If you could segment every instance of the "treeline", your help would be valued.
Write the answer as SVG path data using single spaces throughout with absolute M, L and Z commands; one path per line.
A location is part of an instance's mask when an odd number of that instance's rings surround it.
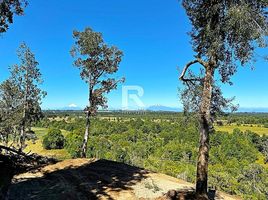
M 236 113 L 226 116 L 222 116 L 221 119 L 226 120 L 228 125 L 229 124 L 235 123 L 238 124 L 248 124 L 263 125 L 267 125 L 268 127 L 268 114 L 266 113 Z
M 158 111 L 138 110 L 137 111 L 133 110 L 128 111 L 122 110 L 118 110 L 112 111 L 114 110 L 100 111 L 102 110 L 98 111 L 97 112 L 95 116 L 99 118 L 103 118 L 112 120 L 113 119 L 127 119 L 141 117 L 144 119 L 165 120 L 172 121 L 184 117 L 184 115 L 182 112 L 178 112 Z M 85 113 L 85 111 L 79 110 L 43 110 L 43 113 L 46 118 L 54 119 L 57 118 L 79 118 L 84 117 Z
M 195 182 L 196 168 L 196 161 L 198 146 L 197 122 L 194 118 L 188 119 L 182 117 L 172 122 L 161 120 L 157 121 L 150 119 L 144 119 L 138 117 L 134 119 L 113 121 L 105 119 L 97 118 L 92 119 L 91 128 L 91 134 L 87 149 L 87 157 L 101 158 L 113 160 L 133 165 L 142 167 L 174 176 L 191 182 Z M 229 134 L 221 132 L 215 132 L 210 136 L 211 146 L 209 171 L 209 185 L 229 193 L 239 195 L 246 199 L 267 199 L 268 191 L 268 171 L 267 167 L 268 155 L 268 136 L 260 136 L 251 132 L 242 133 L 239 129 L 235 129 L 233 133 Z M 84 133 L 84 119 L 77 118 L 69 121 L 62 120 L 60 121 L 44 119 L 36 125 L 48 128 L 55 128 L 69 130 L 70 132 L 65 138 L 65 147 L 73 157 L 79 157 Z
M 159 119 L 171 121 L 184 117 L 184 113 L 182 112 L 176 112 L 154 111 L 129 111 L 119 110 L 117 111 L 98 111 L 96 115 L 98 117 L 104 117 L 107 119 L 120 118 L 124 119 L 135 118 L 140 117 L 148 119 L 154 119 L 158 120 Z M 225 122 L 227 124 L 233 124 L 231 123 L 240 124 L 268 125 L 268 113 L 242 113 L 236 112 L 238 113 L 229 113 L 218 116 L 217 120 Z M 80 110 L 44 110 L 43 112 L 44 114 L 47 118 L 66 117 L 84 117 L 84 111 Z M 188 113 L 189 116 L 192 113 Z

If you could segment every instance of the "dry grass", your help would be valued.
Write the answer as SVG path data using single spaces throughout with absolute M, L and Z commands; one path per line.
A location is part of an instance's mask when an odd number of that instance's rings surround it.
M 57 159 L 62 160 L 71 158 L 71 157 L 68 152 L 64 149 L 59 149 L 47 150 L 43 148 L 42 143 L 43 136 L 47 133 L 48 129 L 46 128 L 37 128 L 35 127 L 31 129 L 35 132 L 38 139 L 34 142 L 32 141 L 27 141 L 27 146 L 25 150 L 23 151 L 28 152 L 36 153 L 40 155 L 49 157 L 53 157 Z M 62 130 L 62 133 L 65 137 L 68 132 L 69 131 Z
M 24 151 L 27 152 L 35 153 L 43 156 L 52 157 L 57 159 L 62 160 L 66 159 L 71 158 L 71 157 L 65 149 L 59 149 L 47 150 L 43 148 L 42 144 L 42 140 L 40 139 L 39 139 L 33 143 L 32 141 L 28 141 L 27 144 L 27 146 Z
M 230 133 L 234 132 L 232 131 L 237 128 L 244 132 L 248 130 L 251 131 L 260 135 L 268 135 L 268 128 L 262 127 L 263 126 L 245 125 L 241 126 L 235 125 L 225 125 L 223 126 L 215 126 L 216 131 L 221 131 Z

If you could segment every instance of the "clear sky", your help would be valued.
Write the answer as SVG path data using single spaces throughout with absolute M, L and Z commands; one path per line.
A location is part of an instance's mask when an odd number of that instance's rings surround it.
M 118 46 L 125 53 L 117 77 L 124 76 L 126 79 L 125 86 L 134 85 L 141 86 L 144 90 L 144 94 L 141 99 L 146 106 L 155 105 L 162 105 L 172 107 L 181 107 L 178 96 L 178 90 L 180 86 L 177 67 L 182 68 L 186 62 L 193 58 L 189 37 L 187 33 L 191 27 L 183 9 L 178 0 L 165 1 L 161 0 L 75 0 L 29 0 L 29 5 L 25 11 L 25 16 L 17 17 L 7 33 L 0 37 L 0 65 L 1 81 L 8 77 L 8 66 L 17 63 L 16 50 L 21 42 L 25 41 L 35 54 L 40 66 L 43 75 L 44 83 L 42 87 L 49 94 L 43 101 L 42 108 L 47 109 L 61 108 L 73 104 L 83 108 L 87 102 L 87 86 L 80 78 L 78 69 L 72 66 L 73 60 L 69 53 L 70 49 L 74 42 L 72 35 L 73 29 L 82 30 L 88 26 L 103 34 L 105 41 L 109 44 Z M 226 97 L 236 96 L 236 101 L 242 107 L 268 107 L 268 72 L 267 63 L 258 60 L 253 71 L 248 68 L 241 68 L 233 78 L 234 86 L 222 86 Z M 108 96 L 110 108 L 121 108 L 122 102 L 122 84 Z

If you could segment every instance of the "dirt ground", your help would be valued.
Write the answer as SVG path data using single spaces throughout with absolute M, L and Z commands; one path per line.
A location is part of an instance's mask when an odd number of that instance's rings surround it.
M 27 199 L 44 199 L 54 200 L 84 199 L 117 200 L 153 200 L 161 197 L 170 190 L 186 189 L 193 190 L 194 185 L 178 179 L 162 174 L 150 172 L 146 170 L 116 162 L 104 160 L 84 159 L 74 159 L 70 160 L 67 160 L 51 165 L 42 168 L 34 171 L 18 175 L 13 178 L 8 194 L 8 199 L 16 200 Z M 224 194 L 225 193 L 217 193 L 216 199 L 237 200 L 240 198 Z

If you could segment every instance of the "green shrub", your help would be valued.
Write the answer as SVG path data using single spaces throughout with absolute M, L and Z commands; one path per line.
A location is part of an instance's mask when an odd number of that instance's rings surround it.
M 81 148 L 83 140 L 83 136 L 82 135 L 84 131 L 82 130 L 84 129 L 77 129 L 73 131 L 68 134 L 67 133 L 65 144 L 64 146 L 67 151 L 69 152 L 73 159 L 74 158 L 80 157 L 81 153 Z
M 53 149 L 62 149 L 64 147 L 64 143 L 65 141 L 64 137 L 61 132 L 61 130 L 57 129 L 49 129 L 47 134 L 44 136 L 43 141 L 43 147 L 48 150 Z

